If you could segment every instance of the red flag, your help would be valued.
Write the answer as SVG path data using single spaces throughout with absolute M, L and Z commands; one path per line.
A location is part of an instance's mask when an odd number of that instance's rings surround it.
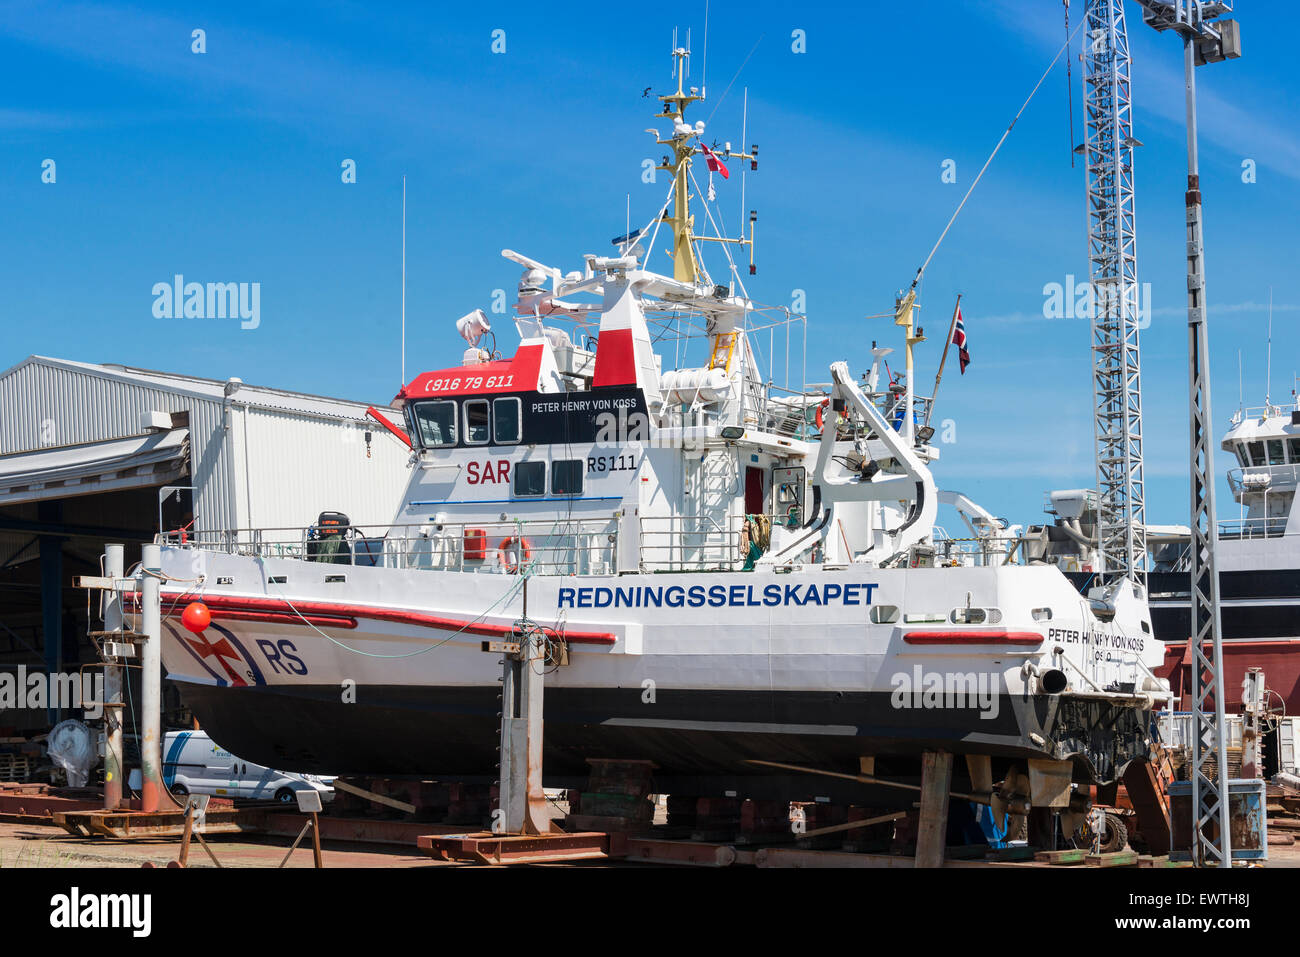
M 712 172 L 719 172 L 725 180 L 729 178 L 729 172 L 726 167 L 712 150 L 706 145 L 700 142 L 700 147 L 705 156 L 708 169 Z
M 963 376 L 970 361 L 970 356 L 967 346 L 967 339 L 959 307 L 958 307 L 952 340 L 952 344 L 959 348 L 959 358 L 960 372 Z

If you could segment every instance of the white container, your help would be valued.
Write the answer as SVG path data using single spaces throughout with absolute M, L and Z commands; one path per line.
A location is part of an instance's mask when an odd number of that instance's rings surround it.
M 1294 775 L 1300 775 L 1300 716 L 1281 718 L 1278 728 L 1279 770 Z

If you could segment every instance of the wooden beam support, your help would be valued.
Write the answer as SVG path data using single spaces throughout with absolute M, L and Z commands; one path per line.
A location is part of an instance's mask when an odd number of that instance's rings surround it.
M 935 868 L 943 866 L 953 763 L 953 753 L 941 751 L 928 751 L 923 754 L 920 811 L 920 825 L 917 839 L 915 863 L 917 867 Z
M 336 778 L 332 785 L 337 789 L 355 795 L 372 802 L 384 805 L 409 813 L 414 813 L 416 809 L 415 805 L 384 795 L 370 791 Z

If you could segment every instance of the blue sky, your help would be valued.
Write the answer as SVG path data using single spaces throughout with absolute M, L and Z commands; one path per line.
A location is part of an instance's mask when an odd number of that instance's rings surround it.
M 703 1 L 672 8 L 500 2 L 465 8 L 327 3 L 304 8 L 277 2 L 161 6 L 0 2 L 0 368 L 33 353 L 144 366 L 386 403 L 399 386 L 401 176 L 408 176 L 408 373 L 454 364 L 463 348 L 453 320 L 518 282 L 518 268 L 498 255 L 507 246 L 570 270 L 622 231 L 629 192 L 634 223 L 651 217 L 667 186 L 641 183 L 641 159 L 661 155 L 644 130 L 653 123 L 642 89 L 667 90 L 672 27 L 693 28 L 693 83 L 703 70 Z M 709 136 L 739 143 L 743 89 L 749 93 L 749 141 L 760 144 L 761 170 L 747 179 L 747 205 L 759 211 L 758 275 L 747 283 L 756 300 L 786 304 L 802 288 L 810 318 L 809 381 L 822 381 L 835 358 L 865 369 L 871 339 L 895 345 L 891 323 L 861 317 L 887 310 L 915 271 L 991 148 L 1066 35 L 1057 1 L 873 5 L 711 1 L 707 68 Z M 1086 319 L 1043 319 L 1044 284 L 1087 278 L 1083 169 L 1073 168 L 1064 59 L 1014 130 L 926 274 L 921 318 L 931 338 L 919 354 L 918 384 L 931 380 L 954 297 L 960 291 L 973 360 L 966 376 L 946 375 L 936 416 L 956 421 L 956 442 L 944 446 L 938 479 L 1017 521 L 1037 521 L 1045 489 L 1093 485 L 1089 328 Z M 1245 57 L 1198 70 L 1215 420 L 1220 434 L 1238 403 L 1238 349 L 1243 353 L 1247 405 L 1263 402 L 1268 289 L 1274 294 L 1273 399 L 1288 397 L 1300 358 L 1295 270 L 1300 199 L 1300 134 L 1282 4 L 1240 3 Z M 1185 177 L 1181 49 L 1174 37 L 1152 32 L 1129 3 L 1135 106 L 1139 279 L 1152 285 L 1153 325 L 1143 333 L 1149 521 L 1186 521 L 1187 378 L 1182 193 Z M 155 319 L 151 288 L 179 272 L 191 280 L 261 283 L 261 326 L 250 331 L 229 320 Z M 720 186 L 722 210 L 734 223 L 740 211 L 737 176 Z M 1074 108 L 1082 95 L 1077 41 L 1072 47 Z M 357 183 L 341 183 L 342 160 L 356 160 Z M 191 53 L 192 30 L 206 30 L 206 53 Z M 56 183 L 41 183 L 43 160 L 56 161 Z M 1257 182 L 1242 182 L 1242 161 L 1254 160 Z M 940 180 L 947 159 L 956 162 L 957 184 Z M 505 30 L 505 54 L 490 50 L 495 29 Z M 792 51 L 792 31 L 805 31 L 806 53 Z M 1221 482 L 1220 515 L 1237 513 Z

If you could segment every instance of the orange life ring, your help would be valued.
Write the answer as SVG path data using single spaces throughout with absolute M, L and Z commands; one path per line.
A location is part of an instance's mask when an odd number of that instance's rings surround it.
M 526 538 L 516 538 L 512 536 L 503 539 L 497 551 L 498 561 L 506 570 L 510 574 L 518 574 L 520 567 L 520 561 L 512 557 L 512 549 L 517 545 L 522 555 L 523 562 L 528 562 L 531 558 L 531 544 Z
M 824 400 L 817 406 L 815 414 L 815 422 L 818 432 L 824 431 L 824 425 L 823 410 L 829 407 L 830 398 Z

